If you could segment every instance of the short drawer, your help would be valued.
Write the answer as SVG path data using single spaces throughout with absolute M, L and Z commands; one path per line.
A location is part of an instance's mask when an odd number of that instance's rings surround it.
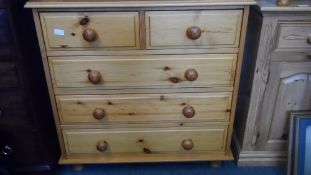
M 311 22 L 280 22 L 278 29 L 278 37 L 276 49 L 286 49 L 293 50 L 297 49 L 301 50 L 301 49 L 310 51 L 311 47 Z
M 119 95 L 83 95 L 57 96 L 57 101 L 60 119 L 63 124 L 80 123 L 86 122 L 90 123 L 109 124 L 116 122 L 130 123 L 141 122 L 159 122 L 172 121 L 179 122 L 212 121 L 227 121 L 230 114 L 232 93 L 227 93 L 207 93 L 185 94 L 169 94 Z
M 96 48 L 139 48 L 139 25 L 138 12 L 69 12 L 65 13 L 40 13 L 44 37 L 48 49 L 76 49 L 76 50 Z
M 125 153 L 139 153 L 150 154 L 174 152 L 183 153 L 190 153 L 210 151 L 224 151 L 225 141 L 227 134 L 227 126 L 216 127 L 197 129 L 164 129 L 148 128 L 128 130 L 121 129 L 117 130 L 89 129 L 75 129 L 63 131 L 67 150 L 67 154 L 102 154 Z
M 203 87 L 226 86 L 233 86 L 236 66 L 236 54 L 230 54 L 208 55 L 203 54 L 201 55 L 168 55 L 146 56 L 103 56 L 97 57 L 93 56 L 85 57 L 50 57 L 49 60 L 51 74 L 55 88 L 90 88 L 103 89 L 129 87 L 171 88 L 176 87 Z
M 19 82 L 18 81 L 16 65 L 13 63 L 1 63 L 0 66 L 0 89 L 5 88 L 14 88 L 19 86 Z
M 181 48 L 196 48 L 219 47 L 238 47 L 240 34 L 243 10 L 204 10 L 202 11 L 152 11 L 146 12 L 146 22 L 147 44 L 148 48 L 166 47 Z

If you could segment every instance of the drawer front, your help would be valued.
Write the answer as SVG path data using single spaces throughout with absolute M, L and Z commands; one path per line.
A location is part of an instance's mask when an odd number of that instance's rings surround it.
M 231 106 L 231 93 L 198 93 L 194 94 L 155 94 L 133 95 L 90 95 L 62 96 L 57 96 L 57 101 L 61 123 L 66 124 L 84 122 L 103 124 L 108 124 L 112 122 L 122 122 L 126 123 L 137 122 L 157 122 L 174 121 L 178 122 L 205 121 L 227 121 L 229 117 Z
M 238 47 L 241 27 L 242 15 L 242 10 L 209 10 L 207 11 L 158 11 L 146 12 L 147 45 L 149 48 L 158 47 L 166 47 L 189 48 L 223 47 Z
M 16 65 L 12 63 L 1 63 L 0 66 L 0 89 L 3 88 L 11 88 L 18 87 L 19 83 L 18 81 L 16 69 Z
M 10 29 L 9 25 L 10 26 L 8 19 L 9 18 L 7 10 L 1 9 L 0 10 L 0 61 L 8 60 L 13 59 L 10 57 L 14 56 L 12 54 L 12 43 L 13 39 L 11 35 Z
M 285 23 L 281 23 L 280 22 L 278 34 L 279 33 L 277 44 L 277 49 L 301 49 L 310 50 L 311 48 L 311 22 L 293 23 L 287 23 L 283 22 Z
M 139 48 L 139 27 L 138 12 L 88 12 L 80 13 L 41 13 L 42 26 L 47 47 L 51 49 L 71 49 L 96 48 Z
M 226 126 L 221 126 L 219 127 L 197 129 L 171 129 L 167 130 L 159 129 L 146 129 L 124 130 L 121 129 L 117 130 L 103 130 L 97 129 L 89 130 L 85 129 L 67 130 L 63 131 L 68 154 L 84 154 L 82 153 L 96 154 L 131 153 L 141 153 L 150 154 L 174 152 L 183 153 L 191 153 L 209 151 L 224 151 L 225 141 L 227 135 L 226 130 L 227 132 Z
M 233 86 L 236 63 L 236 55 L 231 54 L 225 55 L 169 55 L 147 56 L 127 56 L 87 57 L 76 57 L 72 58 L 64 57 L 53 57 L 49 59 L 50 69 L 55 88 L 92 88 L 101 89 L 108 88 L 131 87 L 171 88 L 172 87 L 201 87 L 224 86 Z
M 5 8 L 5 4 L 6 4 L 5 0 L 0 0 L 0 8 Z
M 26 128 L 28 129 L 33 126 L 33 122 L 28 112 L 27 105 L 26 107 L 27 102 L 23 99 L 23 95 L 21 92 L 17 91 L 2 91 L 0 94 L 0 128 L 4 127 L 5 126 L 10 126 L 11 130 L 13 128 Z
M 8 175 L 8 173 L 3 172 L 3 166 L 11 165 L 28 167 L 32 165 L 37 165 L 41 162 L 43 158 L 42 153 L 40 154 L 38 153 L 41 148 L 42 150 L 42 143 L 40 138 L 42 138 L 41 134 L 37 131 L 36 131 L 34 126 L 27 128 L 23 128 L 20 123 L 20 121 L 16 121 L 12 124 L 4 123 L 5 124 L 0 123 L 0 135 L 1 141 L 0 139 L 1 157 L 1 175 Z M 12 154 L 5 155 L 5 145 L 12 149 Z

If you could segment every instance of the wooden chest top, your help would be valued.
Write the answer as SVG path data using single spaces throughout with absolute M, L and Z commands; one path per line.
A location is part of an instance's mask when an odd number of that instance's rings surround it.
M 203 6 L 201 5 L 208 6 L 219 6 L 248 5 L 252 5 L 256 4 L 256 0 L 125 0 L 116 0 L 118 1 L 112 0 L 30 0 L 25 7 L 30 8 L 88 8 L 111 7 L 139 7 L 172 6 Z

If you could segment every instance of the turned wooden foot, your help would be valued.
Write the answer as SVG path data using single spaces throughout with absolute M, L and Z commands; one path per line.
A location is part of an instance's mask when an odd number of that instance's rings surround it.
M 78 172 L 83 170 L 84 169 L 84 165 L 79 164 L 77 165 L 73 165 L 73 171 Z
M 221 167 L 222 162 L 220 161 L 211 161 L 210 163 L 210 167 L 214 168 L 218 168 Z
M 291 0 L 277 0 L 276 4 L 279 6 L 289 6 L 291 2 Z

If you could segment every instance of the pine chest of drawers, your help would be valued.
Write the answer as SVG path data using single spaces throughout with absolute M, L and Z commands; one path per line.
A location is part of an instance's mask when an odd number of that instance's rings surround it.
M 233 158 L 230 147 L 236 102 L 248 15 L 249 5 L 256 3 L 250 0 L 238 1 L 214 1 L 210 0 L 189 2 L 183 1 L 74 1 L 37 1 L 29 1 L 25 6 L 33 9 L 46 77 L 62 152 L 60 164 L 86 163 L 177 161 L 208 160 L 229 160 Z

